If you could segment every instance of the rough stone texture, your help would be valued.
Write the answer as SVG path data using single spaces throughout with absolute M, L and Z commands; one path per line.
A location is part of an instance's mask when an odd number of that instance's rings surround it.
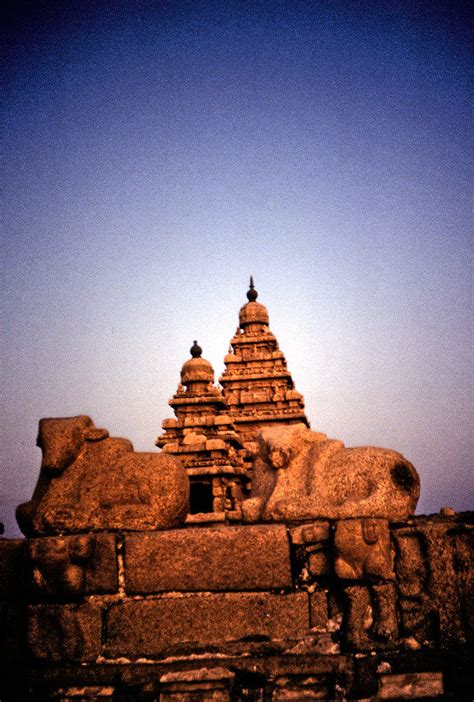
M 434 698 L 443 696 L 443 681 L 441 673 L 425 672 L 427 673 L 394 674 L 390 675 L 383 675 L 380 680 L 379 699 L 384 700 L 417 699 L 422 698 Z
M 331 544 L 332 530 L 329 522 L 325 521 L 319 521 L 311 524 L 307 524 L 294 528 L 290 530 L 290 538 L 294 548 L 295 560 L 299 567 L 299 580 L 304 579 L 306 570 L 311 578 L 325 578 L 333 576 L 333 559 L 331 549 Z
M 235 673 L 225 668 L 218 667 L 209 669 L 204 668 L 165 674 L 160 679 L 160 702 L 195 702 L 199 700 L 205 700 L 205 702 L 231 702 L 231 688 L 235 678 Z
M 26 534 L 58 534 L 110 529 L 153 530 L 179 526 L 187 515 L 189 503 L 189 483 L 185 470 L 177 459 L 163 454 L 134 452 L 131 443 L 126 439 L 109 438 L 106 431 L 95 428 L 87 416 L 63 419 L 45 419 L 40 422 L 39 444 L 43 450 L 43 461 L 38 484 L 31 501 L 18 508 L 17 515 L 20 526 Z
M 16 600 L 24 594 L 24 542 L 20 539 L 16 539 L 8 540 L 0 537 L 0 600 Z
M 154 534 L 139 534 L 127 536 L 125 540 L 125 567 L 126 591 L 132 594 L 142 594 L 165 591 L 207 591 L 264 590 L 291 587 L 291 575 L 289 545 L 286 529 L 278 524 L 247 527 L 229 527 L 222 529 L 200 528 L 170 531 Z
M 403 519 L 414 512 L 419 495 L 419 478 L 414 468 L 401 454 L 391 450 L 371 447 L 352 448 L 346 449 L 341 441 L 328 440 L 326 435 L 310 431 L 303 423 L 287 426 L 265 428 L 258 435 L 258 452 L 255 460 L 251 496 L 242 503 L 243 516 L 246 521 L 295 521 L 321 518 L 338 519 L 348 517 L 379 517 L 389 519 Z
M 28 613 L 28 647 L 31 654 L 34 658 L 49 662 L 73 661 L 77 663 L 94 660 L 100 654 L 102 621 L 100 608 L 91 604 L 81 605 L 44 605 L 30 606 Z
M 290 534 L 291 540 L 294 545 L 309 545 L 323 543 L 329 541 L 331 533 L 330 532 L 330 523 L 327 521 L 319 521 L 308 524 L 305 524 L 294 528 L 290 530 Z
M 460 609 L 460 613 L 462 620 L 462 628 L 464 629 L 467 639 L 472 641 L 474 637 L 474 570 L 473 566 L 474 560 L 474 532 L 473 525 L 464 525 L 452 530 L 450 537 L 450 541 L 454 551 L 453 565 L 457 576 L 457 584 L 459 596 Z
M 342 626 L 345 646 L 350 649 L 362 651 L 386 647 L 388 643 L 398 641 L 398 623 L 396 603 L 396 589 L 394 583 L 386 583 L 377 585 L 345 587 L 344 592 Z
M 320 578 L 332 575 L 332 563 L 327 549 L 321 547 L 320 549 L 312 551 L 308 555 L 308 570 L 311 576 L 316 578 Z
M 85 594 L 99 594 L 116 592 L 118 587 L 118 576 L 116 546 L 117 538 L 115 534 L 97 534 L 95 537 L 95 546 L 92 557 L 86 569 L 86 583 Z
M 397 604 L 397 595 L 395 585 L 391 583 L 372 585 L 373 613 L 373 621 L 372 632 L 376 638 L 384 640 L 396 640 L 398 631 Z
M 329 616 L 328 611 L 327 592 L 324 590 L 316 590 L 309 594 L 310 614 L 310 627 L 320 630 L 324 630 L 327 628 Z
M 399 583 L 402 620 L 405 635 L 414 637 L 421 643 L 427 640 L 438 640 L 444 643 L 461 643 L 472 638 L 473 588 L 472 558 L 473 550 L 473 527 L 469 524 L 457 525 L 455 521 L 446 519 L 418 521 L 414 526 L 394 530 L 394 535 L 397 553 L 396 560 L 397 579 Z
M 169 674 L 178 676 L 169 682 L 168 693 L 188 700 L 229 691 L 204 681 L 181 683 L 178 679 L 192 668 L 225 666 L 236 674 L 230 693 L 231 702 L 272 700 L 272 696 L 282 700 L 378 698 L 378 681 L 382 679 L 387 699 L 419 698 L 438 691 L 426 687 L 429 674 L 444 682 L 446 699 L 469 699 L 473 687 L 468 650 L 472 549 L 470 515 L 442 515 L 389 525 L 396 552 L 396 581 L 364 575 L 358 579 L 340 579 L 335 571 L 318 579 L 309 572 L 311 559 L 323 549 L 334 561 L 339 525 L 320 520 L 290 528 L 291 560 L 296 579 L 289 594 L 252 593 L 192 594 L 167 593 L 147 599 L 131 599 L 122 588 L 116 596 L 88 590 L 88 577 L 101 577 L 101 558 L 91 570 L 90 541 L 92 537 L 94 559 L 101 547 L 115 565 L 116 550 L 121 565 L 122 546 L 114 547 L 116 535 L 102 534 L 43 537 L 12 546 L 10 552 L 36 550 L 35 544 L 54 545 L 34 562 L 45 582 L 34 596 L 65 599 L 63 577 L 68 568 L 79 565 L 84 586 L 82 604 L 44 604 L 29 609 L 29 645 L 31 660 L 25 656 L 23 594 L 0 606 L 0 635 L 1 641 L 0 677 L 12 686 L 10 697 L 1 689 L 1 699 L 82 699 L 113 686 L 114 699 L 157 699 L 163 690 L 159 679 Z M 255 527 L 216 527 L 201 530 L 203 538 L 215 541 L 212 550 L 221 552 L 222 561 L 234 558 L 226 534 L 237 534 L 242 546 Z M 144 537 L 152 542 L 168 534 L 162 533 L 124 535 L 132 542 Z M 268 534 L 285 533 L 283 525 L 260 525 L 258 529 Z M 157 557 L 154 563 L 146 553 L 142 559 L 151 571 L 166 565 Z M 197 529 L 185 528 L 173 534 L 189 535 L 192 547 Z M 120 569 L 120 585 L 126 584 L 127 559 Z M 368 529 L 368 541 L 374 541 L 378 529 Z M 47 568 L 48 551 L 51 555 L 52 574 Z M 262 549 L 273 550 L 264 539 Z M 209 568 L 219 567 L 218 557 Z
M 29 569 L 30 589 L 32 596 L 39 599 L 74 600 L 81 599 L 85 594 L 115 592 L 118 586 L 116 552 L 116 538 L 114 534 L 85 535 L 62 537 L 46 537 L 31 539 L 27 542 L 27 549 Z
M 370 647 L 370 643 L 369 631 L 373 623 L 373 614 L 371 598 L 367 587 L 359 586 L 346 587 L 344 591 L 346 606 L 343 624 L 344 639 L 347 647 L 357 650 L 365 650 Z
M 387 521 L 379 519 L 366 519 L 362 520 L 353 519 L 337 521 L 334 543 L 335 551 L 335 571 L 337 576 L 342 579 L 366 579 L 370 580 L 379 579 L 389 580 L 394 578 L 393 563 L 393 554 L 390 539 L 390 534 Z
M 235 593 L 160 599 L 161 600 L 128 602 L 111 606 L 107 617 L 107 637 L 105 655 L 112 657 L 125 656 L 129 657 L 148 656 L 152 657 L 173 651 L 194 650 L 213 644 L 247 640 L 295 639 L 304 635 L 309 628 L 308 598 L 306 593 L 283 595 Z

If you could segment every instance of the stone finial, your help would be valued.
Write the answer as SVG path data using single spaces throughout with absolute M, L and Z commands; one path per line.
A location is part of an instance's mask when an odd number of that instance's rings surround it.
M 214 372 L 211 363 L 202 357 L 202 349 L 195 339 L 193 345 L 190 350 L 191 358 L 184 363 L 181 370 L 181 383 L 187 387 L 191 385 L 195 386 L 199 389 L 203 389 L 203 384 L 214 383 Z
M 193 358 L 198 358 L 202 356 L 202 349 L 198 344 L 196 340 L 193 340 L 193 345 L 190 350 L 190 353 Z
M 249 289 L 247 293 L 247 297 L 250 302 L 256 301 L 257 297 L 258 297 L 258 293 L 254 286 L 253 276 L 250 276 L 250 280 Z

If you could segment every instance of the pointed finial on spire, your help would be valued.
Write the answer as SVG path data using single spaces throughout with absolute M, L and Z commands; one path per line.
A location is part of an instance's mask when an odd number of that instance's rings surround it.
M 194 340 L 193 345 L 190 350 L 191 355 L 194 359 L 195 358 L 201 357 L 202 353 L 202 349 L 198 344 L 196 340 Z
M 258 296 L 258 292 L 256 290 L 254 286 L 253 276 L 250 276 L 250 285 L 249 289 L 247 293 L 247 297 L 249 301 L 254 301 L 256 300 Z

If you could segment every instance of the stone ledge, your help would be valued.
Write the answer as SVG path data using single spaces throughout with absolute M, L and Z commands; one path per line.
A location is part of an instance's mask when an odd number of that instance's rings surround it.
M 169 591 L 254 591 L 290 587 L 292 583 L 289 544 L 285 527 L 281 525 L 210 528 L 192 528 L 152 534 L 139 534 L 127 536 L 125 540 L 125 565 L 126 591 L 131 594 L 145 594 Z
M 304 636 L 309 628 L 309 610 L 307 593 L 282 595 L 247 593 L 234 593 L 128 602 L 112 605 L 107 613 L 107 634 L 104 655 L 111 658 L 124 657 L 157 656 L 171 652 L 176 653 L 187 650 L 195 652 L 202 647 L 246 640 L 293 640 Z

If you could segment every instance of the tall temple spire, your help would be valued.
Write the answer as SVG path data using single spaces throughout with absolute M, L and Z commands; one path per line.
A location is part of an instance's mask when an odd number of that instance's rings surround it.
M 225 357 L 225 369 L 219 381 L 223 388 L 223 396 L 229 407 L 228 412 L 246 448 L 251 452 L 258 432 L 261 428 L 279 423 L 286 424 L 301 422 L 309 426 L 304 410 L 304 401 L 302 395 L 295 390 L 290 372 L 288 371 L 284 355 L 279 349 L 277 340 L 269 329 L 269 317 L 267 307 L 256 301 L 258 294 L 251 275 L 249 289 L 247 293 L 248 302 L 239 310 L 239 327 L 231 342 L 232 351 Z

